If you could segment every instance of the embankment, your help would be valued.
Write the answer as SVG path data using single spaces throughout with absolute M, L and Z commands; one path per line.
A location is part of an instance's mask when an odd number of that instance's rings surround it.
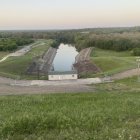
M 79 54 L 76 56 L 75 61 L 74 67 L 78 72 L 78 74 L 93 73 L 101 72 L 100 71 L 100 70 L 96 65 L 92 63 L 90 59 L 90 55 L 92 51 L 93 48 L 88 48 L 81 50 Z
M 50 47 L 46 53 L 44 53 L 44 55 L 38 58 L 37 58 L 32 62 L 27 71 L 28 74 L 37 74 L 39 70 L 40 74 L 47 74 L 50 70 L 52 66 L 52 64 L 57 52 L 57 49 L 55 48 Z

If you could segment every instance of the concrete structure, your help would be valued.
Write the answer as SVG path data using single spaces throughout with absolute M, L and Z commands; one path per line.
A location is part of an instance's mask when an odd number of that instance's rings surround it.
M 71 80 L 78 79 L 78 76 L 77 71 L 70 71 L 60 72 L 56 71 L 52 71 L 48 73 L 48 80 L 52 81 L 54 80 L 58 81 L 56 80 Z

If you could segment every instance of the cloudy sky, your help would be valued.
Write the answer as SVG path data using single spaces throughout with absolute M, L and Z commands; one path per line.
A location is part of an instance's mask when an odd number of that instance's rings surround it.
M 19 29 L 58 29 L 77 28 L 100 27 L 106 27 L 139 26 L 140 24 L 140 0 L 0 0 L 0 30 Z

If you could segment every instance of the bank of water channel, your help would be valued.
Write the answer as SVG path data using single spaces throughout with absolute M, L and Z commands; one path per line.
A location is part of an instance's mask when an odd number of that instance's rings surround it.
M 60 44 L 59 48 L 58 46 L 57 52 L 52 64 L 53 68 L 52 66 L 52 71 L 57 71 L 61 72 L 74 70 L 73 69 L 73 65 L 75 62 L 75 58 L 78 54 L 78 52 L 74 46 L 66 44 Z

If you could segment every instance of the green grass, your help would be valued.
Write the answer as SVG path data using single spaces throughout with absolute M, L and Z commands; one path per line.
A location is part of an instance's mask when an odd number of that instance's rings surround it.
M 131 52 L 127 51 L 123 52 L 118 52 L 106 50 L 101 50 L 103 49 L 94 48 L 96 49 L 92 51 L 91 55 L 91 59 L 93 63 L 94 63 L 101 69 L 102 73 L 104 73 L 110 75 L 123 71 L 130 69 L 136 68 L 136 61 L 134 56 L 131 56 Z
M 108 57 L 112 56 L 121 57 L 128 57 L 132 56 L 132 53 L 129 51 L 118 52 L 110 50 L 105 50 L 97 48 L 94 48 L 91 54 L 91 57 Z
M 140 109 L 139 111 L 140 103 L 140 94 L 136 92 L 134 93 L 123 93 L 125 94 L 117 93 L 109 93 L 97 92 L 99 93 L 81 94 L 62 94 L 52 95 L 14 96 L 0 96 L 0 136 L 1 140 L 25 140 L 39 140 L 37 139 L 46 140 L 107 140 L 111 139 L 116 140 L 138 140 L 140 137 L 139 128 L 140 130 Z
M 126 70 L 131 69 L 136 67 L 136 65 L 135 58 L 133 57 L 115 57 L 111 56 L 113 57 L 98 57 L 92 58 L 92 60 L 102 71 L 103 72 L 105 73 L 112 74 Z
M 37 78 L 34 76 L 29 76 L 25 74 L 27 69 L 32 61 L 34 57 L 38 56 L 36 55 L 41 55 L 49 48 L 52 41 L 50 40 L 46 41 L 41 41 L 46 43 L 44 44 L 46 45 L 37 46 L 39 47 L 34 48 L 24 56 L 18 57 L 11 57 L 2 63 L 0 63 L 0 75 L 8 77 L 15 78 L 18 76 L 20 76 L 22 78 L 28 79 Z
M 0 52 L 0 60 L 5 56 L 10 53 L 8 52 Z
M 112 83 L 107 83 L 96 85 L 96 89 L 99 91 L 110 92 L 116 91 L 119 92 L 124 92 L 122 93 L 130 91 L 128 92 L 135 92 L 133 93 L 138 92 L 140 92 L 140 81 L 138 77 L 129 77 L 131 78 L 127 78 L 120 80 L 118 80 Z

